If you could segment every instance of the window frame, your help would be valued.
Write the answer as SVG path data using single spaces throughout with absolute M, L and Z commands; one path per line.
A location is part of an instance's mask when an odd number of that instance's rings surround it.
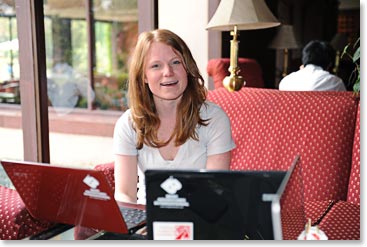
M 48 104 L 47 87 L 46 60 L 43 1 L 35 0 L 26 1 L 22 0 L 15 0 L 16 8 L 16 17 L 18 30 L 19 50 L 20 82 L 20 89 L 22 120 L 24 160 L 29 161 L 46 163 L 50 163 L 49 130 Z M 157 19 L 157 12 L 158 0 L 138 0 L 139 33 L 143 31 L 154 29 L 158 26 Z M 85 0 L 87 8 L 86 11 L 86 18 L 89 22 L 88 27 L 88 52 L 90 72 L 89 76 L 93 78 L 93 63 L 94 51 L 92 45 L 94 32 L 92 22 L 91 9 L 93 0 Z M 90 81 L 93 86 L 93 80 Z

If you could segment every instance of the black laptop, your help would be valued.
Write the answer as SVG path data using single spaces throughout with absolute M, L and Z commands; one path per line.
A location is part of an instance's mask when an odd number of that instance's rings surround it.
M 157 240 L 180 239 L 203 239 L 207 240 L 220 239 L 273 239 L 273 232 L 271 218 L 271 203 L 262 201 L 262 194 L 275 194 L 285 175 L 284 171 L 251 171 L 247 172 L 235 171 L 173 171 L 151 170 L 145 172 L 146 179 L 147 201 L 146 210 L 147 216 L 148 238 Z
M 148 239 L 161 240 L 176 240 L 180 239 L 195 240 L 212 240 L 219 239 L 224 240 L 228 239 L 239 240 L 261 240 L 282 239 L 282 230 L 273 228 L 281 227 L 280 212 L 273 209 L 280 204 L 281 197 L 294 169 L 299 159 L 298 155 L 293 162 L 289 171 L 217 171 L 199 170 L 193 171 L 173 170 L 149 170 L 145 171 L 147 202 L 146 206 Z M 305 226 L 301 221 L 301 227 Z

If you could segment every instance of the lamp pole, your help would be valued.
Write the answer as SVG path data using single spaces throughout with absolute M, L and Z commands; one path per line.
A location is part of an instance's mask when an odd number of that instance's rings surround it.
M 282 77 L 285 77 L 287 75 L 288 69 L 288 48 L 284 48 L 284 57 L 283 70 Z
M 233 32 L 232 30 L 231 32 L 231 36 L 232 34 L 233 38 L 230 42 L 230 66 L 228 70 L 230 73 L 230 75 L 224 78 L 223 83 L 224 87 L 231 92 L 240 90 L 244 85 L 245 81 L 243 77 L 237 74 L 241 71 L 240 70 L 238 66 L 238 44 L 239 42 L 237 38 L 239 34 L 238 33 L 237 27 L 235 24 Z

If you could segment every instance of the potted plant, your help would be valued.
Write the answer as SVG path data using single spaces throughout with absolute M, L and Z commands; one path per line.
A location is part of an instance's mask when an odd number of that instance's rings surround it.
M 353 90 L 356 94 L 360 92 L 360 38 L 359 38 L 353 43 L 351 43 L 346 46 L 345 47 L 341 56 L 341 57 L 345 56 L 350 59 L 351 59 L 355 66 L 355 67 L 350 76 L 349 79 L 353 86 Z

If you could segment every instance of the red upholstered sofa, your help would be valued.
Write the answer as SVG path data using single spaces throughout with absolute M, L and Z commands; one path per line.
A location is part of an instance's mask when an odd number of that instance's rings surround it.
M 238 66 L 240 69 L 239 75 L 243 77 L 246 83 L 245 86 L 248 87 L 264 88 L 264 84 L 261 67 L 257 61 L 253 59 L 249 58 L 238 58 Z M 207 68 L 207 72 L 209 76 L 213 79 L 215 89 L 223 87 L 223 79 L 230 74 L 228 70 L 230 63 L 230 58 L 216 58 L 208 61 Z
M 233 153 L 231 169 L 236 170 L 285 170 L 297 152 L 301 157 L 304 186 L 304 195 L 306 214 L 313 224 L 318 225 L 330 239 L 346 239 L 353 240 L 360 239 L 360 100 L 351 92 L 289 92 L 267 89 L 243 88 L 240 92 L 229 93 L 223 88 L 211 92 L 208 98 L 220 105 L 227 113 L 231 121 L 232 133 L 237 146 Z
M 227 113 L 230 119 L 232 128 L 232 134 L 237 147 L 233 152 L 231 166 L 231 170 L 287 170 L 296 154 L 300 154 L 304 184 L 304 195 L 306 214 L 313 224 L 317 224 L 326 234 L 331 239 L 346 239 L 351 240 L 360 239 L 360 126 L 359 99 L 351 92 L 301 92 L 279 91 L 274 89 L 244 88 L 240 91 L 231 93 L 222 88 L 217 89 L 209 92 L 208 98 L 221 106 Z M 16 209 L 12 208 L 13 203 L 9 203 L 8 189 L 1 188 L 0 193 L 0 238 L 5 239 L 14 239 L 36 233 L 40 228 L 35 219 L 30 220 L 15 193 L 11 191 L 12 197 L 16 198 Z M 95 169 L 103 170 L 114 189 L 113 163 L 97 165 Z M 24 213 L 22 221 L 18 221 L 20 213 Z M 26 228 L 26 233 L 19 231 Z M 26 221 L 27 227 L 23 226 Z
M 360 240 L 360 104 L 359 99 L 351 92 L 298 92 L 280 91 L 273 89 L 244 88 L 240 92 L 231 92 L 221 88 L 209 92 L 208 98 L 222 107 L 227 113 L 231 122 L 232 134 L 237 147 L 232 153 L 231 170 L 287 170 L 296 154 L 300 154 L 301 158 L 304 187 L 304 194 L 306 217 L 311 220 L 313 225 L 318 225 L 331 240 Z M 98 165 L 96 169 L 103 170 L 114 188 L 113 163 Z M 292 239 L 298 237 L 294 235 Z

